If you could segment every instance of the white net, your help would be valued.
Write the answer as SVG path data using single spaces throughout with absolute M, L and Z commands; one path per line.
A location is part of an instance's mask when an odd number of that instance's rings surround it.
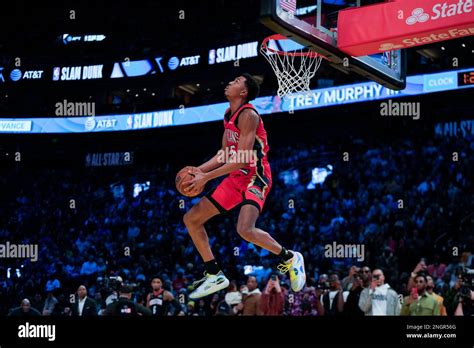
M 279 87 L 278 92 L 279 97 L 283 98 L 291 94 L 307 94 L 311 93 L 310 88 L 310 81 L 315 75 L 321 64 L 322 56 L 316 55 L 314 51 L 309 51 L 305 48 L 301 49 L 297 49 L 290 52 L 276 52 L 268 48 L 265 41 L 261 46 L 261 54 L 269 61 L 278 80 Z

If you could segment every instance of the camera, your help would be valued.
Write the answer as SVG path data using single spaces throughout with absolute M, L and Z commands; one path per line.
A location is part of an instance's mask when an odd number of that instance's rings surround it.
M 459 296 L 465 300 L 471 300 L 471 292 L 474 291 L 474 270 L 470 270 L 468 271 L 463 273 L 460 277 L 462 281 L 461 287 L 459 291 Z
M 326 282 L 322 283 L 317 283 L 316 285 L 316 289 L 319 290 L 324 290 L 322 291 L 330 290 L 330 288 L 329 284 Z

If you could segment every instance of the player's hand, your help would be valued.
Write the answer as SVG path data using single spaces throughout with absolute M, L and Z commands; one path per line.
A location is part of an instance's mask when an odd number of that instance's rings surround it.
M 183 182 L 183 186 L 188 186 L 183 190 L 186 192 L 191 194 L 196 193 L 196 194 L 201 191 L 202 191 L 204 187 L 208 180 L 206 173 L 202 172 L 203 171 L 198 168 L 195 167 L 188 169 L 188 173 L 194 176 L 194 178 L 185 182 Z

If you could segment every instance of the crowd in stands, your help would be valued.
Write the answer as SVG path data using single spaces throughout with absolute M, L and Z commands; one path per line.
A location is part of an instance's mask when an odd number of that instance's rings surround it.
M 276 271 L 277 257 L 241 239 L 235 230 L 237 211 L 214 218 L 206 225 L 212 249 L 220 266 L 232 282 L 228 289 L 197 301 L 189 300 L 193 281 L 202 278 L 203 264 L 182 221 L 183 214 L 200 198 L 190 199 L 179 195 L 174 186 L 174 175 L 180 169 L 164 165 L 130 174 L 118 169 L 84 169 L 79 173 L 65 169 L 32 169 L 27 172 L 9 169 L 0 177 L 0 185 L 4 190 L 0 212 L 0 241 L 38 245 L 39 253 L 37 262 L 21 259 L 4 259 L 0 264 L 0 315 L 41 315 L 64 316 L 85 314 L 105 314 L 110 295 L 130 294 L 133 301 L 146 306 L 152 279 L 157 276 L 178 306 L 168 306 L 164 314 L 195 316 L 225 315 L 350 316 L 379 315 L 459 315 L 461 275 L 474 267 L 473 182 L 474 139 L 428 138 L 371 142 L 366 139 L 351 139 L 336 149 L 323 144 L 281 148 L 273 147 L 269 156 L 274 178 L 273 187 L 258 224 L 289 249 L 301 251 L 306 261 L 307 285 L 300 293 L 292 293 L 288 277 Z M 364 245 L 364 258 L 326 256 L 325 249 L 334 242 L 343 245 Z M 333 170 L 324 183 L 308 189 L 312 168 L 332 164 Z M 133 196 L 133 184 L 144 178 L 150 182 L 150 189 Z M 278 174 L 297 169 L 299 178 L 286 183 Z M 127 292 L 113 278 L 119 276 L 127 286 Z M 324 158 L 324 163 L 318 153 L 331 153 Z M 348 151 L 348 159 L 343 156 L 343 151 Z

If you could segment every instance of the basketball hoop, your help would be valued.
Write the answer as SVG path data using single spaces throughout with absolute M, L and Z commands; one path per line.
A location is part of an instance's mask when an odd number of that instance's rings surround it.
M 311 93 L 309 85 L 311 80 L 315 75 L 320 66 L 323 57 L 315 52 L 302 47 L 291 51 L 281 51 L 267 47 L 270 40 L 280 41 L 278 40 L 290 40 L 281 34 L 275 34 L 264 39 L 261 46 L 260 52 L 270 63 L 274 72 L 277 77 L 279 86 L 278 93 L 279 97 L 283 98 L 290 94 L 297 93 Z

